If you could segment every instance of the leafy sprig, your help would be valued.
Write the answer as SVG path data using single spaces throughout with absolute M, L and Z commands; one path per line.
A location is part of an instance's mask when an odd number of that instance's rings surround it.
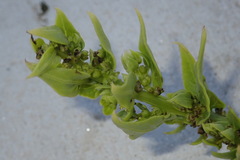
M 136 11 L 140 24 L 139 51 L 130 50 L 125 52 L 122 57 L 122 63 L 127 73 L 120 75 L 116 70 L 116 61 L 112 52 L 110 43 L 97 17 L 92 13 L 88 13 L 100 42 L 100 48 L 96 51 L 84 49 L 85 44 L 79 32 L 78 32 L 60 9 L 56 9 L 57 13 L 55 25 L 31 30 L 27 32 L 31 34 L 31 44 L 36 55 L 37 63 L 26 62 L 27 67 L 33 72 L 27 77 L 29 78 L 37 76 L 43 80 L 59 94 L 63 96 L 73 97 L 78 95 L 92 99 L 101 97 L 100 103 L 103 107 L 103 114 L 107 115 L 111 115 L 113 123 L 127 134 L 131 139 L 135 139 L 144 134 L 157 128 L 163 124 L 177 124 L 180 126 L 165 134 L 174 134 L 180 132 L 188 125 L 198 128 L 199 137 L 192 145 L 203 143 L 214 146 L 220 149 L 224 143 L 230 152 L 224 153 L 212 152 L 213 155 L 220 158 L 238 160 L 240 159 L 240 120 L 232 108 L 228 106 L 228 112 L 223 109 L 227 106 L 207 87 L 206 79 L 203 74 L 203 62 L 204 52 L 207 35 L 205 27 L 203 27 L 199 52 L 197 61 L 183 44 L 176 42 L 179 47 L 182 63 L 182 76 L 184 89 L 171 93 L 167 93 L 166 96 L 161 95 L 163 91 L 163 78 L 147 42 L 145 25 L 142 17 L 138 9 Z M 36 39 L 32 36 L 42 37 Z

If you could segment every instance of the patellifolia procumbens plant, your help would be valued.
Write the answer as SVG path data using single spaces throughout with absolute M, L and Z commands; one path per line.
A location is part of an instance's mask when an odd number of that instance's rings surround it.
M 127 134 L 132 139 L 136 139 L 144 134 L 157 128 L 163 124 L 176 124 L 179 126 L 174 130 L 165 134 L 175 134 L 184 129 L 187 125 L 198 128 L 199 138 L 191 145 L 196 145 L 202 143 L 214 146 L 221 150 L 223 144 L 227 145 L 229 152 L 223 153 L 211 152 L 214 156 L 225 159 L 240 160 L 240 120 L 232 108 L 224 109 L 226 106 L 207 86 L 206 79 L 203 74 L 203 63 L 204 51 L 207 35 L 205 27 L 203 27 L 201 37 L 200 47 L 197 60 L 196 60 L 184 45 L 177 42 L 181 56 L 182 76 L 184 89 L 171 93 L 167 93 L 163 95 L 163 78 L 147 42 L 145 26 L 140 12 L 136 10 L 140 24 L 139 51 L 129 50 L 122 55 L 121 61 L 126 73 L 122 74 L 116 71 L 116 61 L 113 54 L 110 43 L 97 17 L 92 13 L 88 13 L 100 42 L 100 46 L 98 50 L 86 50 L 84 41 L 79 32 L 78 32 L 60 9 L 56 9 L 57 14 L 55 24 L 50 26 L 29 30 L 28 33 L 31 34 L 30 42 L 36 55 L 37 63 L 26 62 L 27 67 L 32 71 L 28 77 L 39 77 L 55 90 L 60 96 L 74 97 L 78 95 L 92 99 L 100 97 L 100 102 L 103 114 L 111 116 L 114 124 Z

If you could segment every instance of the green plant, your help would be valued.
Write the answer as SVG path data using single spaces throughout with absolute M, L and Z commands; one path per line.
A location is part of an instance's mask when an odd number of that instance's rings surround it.
M 116 71 L 116 62 L 109 41 L 104 32 L 100 23 L 94 14 L 88 13 L 100 42 L 100 48 L 96 51 L 84 49 L 85 44 L 82 37 L 60 9 L 56 9 L 57 13 L 55 25 L 31 30 L 27 32 L 31 34 L 31 44 L 39 61 L 35 63 L 26 62 L 27 67 L 32 71 L 28 78 L 37 76 L 43 80 L 55 90 L 59 94 L 63 96 L 73 97 L 78 95 L 92 99 L 101 97 L 100 103 L 103 107 L 102 110 L 105 115 L 111 115 L 113 123 L 127 134 L 131 139 L 135 139 L 144 134 L 157 128 L 162 124 L 178 124 L 179 126 L 174 130 L 165 134 L 174 134 L 179 132 L 184 129 L 187 125 L 198 128 L 199 138 L 191 144 L 196 145 L 202 143 L 214 146 L 220 149 L 224 143 L 230 152 L 224 153 L 220 153 L 212 152 L 213 155 L 220 158 L 240 160 L 240 120 L 232 108 L 228 107 L 228 111 L 223 110 L 226 106 L 207 86 L 205 78 L 203 74 L 203 62 L 204 50 L 207 36 L 205 27 L 203 27 L 199 52 L 197 61 L 183 44 L 177 42 L 180 51 L 182 63 L 182 76 L 184 89 L 171 93 L 167 93 L 166 96 L 160 95 L 164 91 L 162 87 L 163 83 L 163 78 L 151 51 L 147 43 L 146 33 L 144 23 L 140 12 L 136 10 L 140 25 L 139 51 L 130 50 L 124 53 L 121 60 L 127 74 L 121 74 Z M 50 40 L 46 43 L 42 38 L 43 38 Z M 34 39 L 33 36 L 43 37 Z

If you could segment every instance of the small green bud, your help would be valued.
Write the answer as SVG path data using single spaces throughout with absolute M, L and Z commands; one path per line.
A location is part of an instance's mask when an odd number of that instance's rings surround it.
M 111 62 L 109 61 L 103 61 L 100 65 L 104 68 L 102 69 L 109 70 L 113 67 L 111 67 Z
M 150 116 L 150 112 L 147 110 L 142 110 L 141 115 L 143 116 L 141 117 L 148 118 Z
M 101 76 L 101 72 L 98 70 L 94 70 L 92 74 L 92 77 L 95 78 L 99 78 Z
M 143 86 L 148 86 L 151 82 L 151 77 L 150 76 L 146 76 L 142 81 L 143 82 L 141 82 Z
M 140 66 L 139 67 L 139 71 L 141 74 L 145 74 L 149 71 L 148 70 L 147 66 L 142 65 Z
M 50 43 L 52 47 L 53 46 L 55 48 L 56 48 L 60 45 L 58 43 L 52 42 Z
M 103 108 L 102 110 L 105 115 L 111 115 L 112 113 L 116 108 L 117 104 L 117 100 L 112 96 L 105 96 L 107 95 L 101 97 L 103 98 L 100 99 L 100 103 L 103 107 Z
M 154 91 L 155 90 L 151 87 L 146 87 L 144 88 L 148 91 L 146 92 L 153 93 Z
M 83 50 L 80 55 L 80 58 L 83 60 L 87 60 L 88 58 L 88 51 L 84 50 Z
M 65 52 L 67 49 L 67 47 L 63 45 L 60 46 L 60 51 L 63 52 Z
M 104 58 L 105 57 L 105 53 L 103 49 L 99 49 L 101 50 L 98 50 L 98 52 L 97 56 L 101 58 Z
M 118 75 L 114 74 L 111 74 L 109 77 L 109 78 L 111 81 L 109 82 L 114 82 L 118 80 Z
M 88 56 L 88 51 L 86 50 L 82 50 L 81 53 L 83 55 Z

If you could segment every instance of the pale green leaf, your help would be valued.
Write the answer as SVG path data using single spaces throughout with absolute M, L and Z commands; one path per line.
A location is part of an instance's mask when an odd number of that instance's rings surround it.
M 42 56 L 39 62 L 32 72 L 28 77 L 29 78 L 36 76 L 39 76 L 43 74 L 49 70 L 50 70 L 55 67 L 59 64 L 60 64 L 61 57 L 60 59 L 60 57 L 56 55 L 56 53 L 53 47 L 49 47 L 46 51 Z
M 179 47 L 181 55 L 182 63 L 182 76 L 183 80 L 184 88 L 188 91 L 199 100 L 201 104 L 205 109 L 204 113 L 201 114 L 197 120 L 197 124 L 199 125 L 209 118 L 210 114 L 210 101 L 204 84 L 205 82 L 204 76 L 202 75 L 203 59 L 205 45 L 206 39 L 206 31 L 207 30 L 203 29 L 201 41 L 198 61 L 196 62 L 189 51 L 188 51 L 186 47 L 180 43 L 177 43 Z
M 83 85 L 85 86 L 88 81 L 86 78 L 90 77 L 89 76 L 88 74 L 76 72 L 76 71 L 72 69 L 60 68 L 54 68 L 54 69 L 47 71 L 43 74 L 38 77 L 40 78 L 44 81 L 51 87 L 60 95 L 62 96 L 73 97 L 78 95 L 80 91 L 80 86 Z M 26 64 L 30 70 L 34 70 L 34 68 L 38 65 L 26 61 Z
M 207 35 L 205 27 L 203 27 L 201 38 L 200 48 L 199 51 L 198 59 L 196 63 L 196 74 L 198 86 L 196 87 L 198 87 L 197 91 L 198 91 L 197 97 L 200 102 L 206 109 L 206 111 L 202 114 L 201 115 L 197 122 L 197 124 L 201 124 L 202 123 L 209 118 L 210 114 L 210 100 L 208 96 L 207 91 L 204 84 L 205 83 L 205 79 L 202 72 L 203 68 L 203 59 L 205 46 L 206 40 Z
M 45 44 L 43 40 L 44 39 L 38 38 L 35 40 L 34 39 L 34 43 L 32 39 L 30 41 L 32 47 L 35 53 L 36 52 L 37 53 L 40 47 L 41 49 L 43 45 L 44 47 Z
M 55 25 L 62 29 L 63 30 L 65 35 L 68 37 L 74 35 L 74 34 L 78 34 L 80 36 L 79 32 L 78 32 L 72 24 L 64 13 L 63 11 L 58 8 L 56 8 L 56 16 Z M 82 39 L 81 36 L 80 38 Z
M 227 117 L 217 114 L 213 112 L 212 111 L 210 118 L 212 121 L 216 122 L 225 126 L 228 126 L 229 125 L 229 121 Z
M 192 108 L 193 101 L 192 98 L 191 94 L 185 90 L 180 90 L 174 93 L 170 93 L 166 95 L 169 97 L 169 101 L 173 102 L 183 107 L 188 108 Z
M 181 57 L 182 63 L 181 61 L 182 67 L 182 76 L 184 88 L 191 93 L 193 94 L 191 95 L 197 95 L 197 83 L 195 69 L 195 60 L 192 55 L 184 45 L 178 42 L 175 43 L 178 44 L 181 55 Z
M 141 13 L 136 9 L 136 11 L 140 24 L 140 29 L 139 46 L 139 50 L 140 50 L 142 55 L 144 58 L 146 65 L 150 67 L 151 69 L 152 74 L 152 78 L 153 86 L 156 87 L 162 87 L 163 83 L 163 79 L 161 73 L 150 49 L 147 43 L 146 31 L 145 26 Z
M 177 128 L 169 132 L 163 132 L 166 134 L 175 134 L 180 132 L 186 128 L 186 125 L 184 124 L 180 124 Z
M 203 62 L 205 47 L 207 35 L 206 29 L 207 28 L 203 27 L 202 32 L 200 46 L 199 52 L 198 56 L 197 65 L 199 71 L 199 75 L 201 75 L 202 77 L 203 73 L 202 74 L 203 66 Z
M 221 149 L 222 145 L 223 144 L 217 144 L 217 142 L 218 140 L 214 138 L 210 138 L 212 139 L 202 139 L 202 142 L 208 145 L 216 147 L 219 149 Z
M 229 107 L 229 111 L 227 115 L 227 117 L 229 121 L 233 126 L 233 127 L 235 130 L 239 130 L 240 128 L 240 120 L 234 111 L 231 107 Z
M 235 142 L 235 137 L 233 128 L 229 128 L 221 132 L 222 135 L 232 142 Z
M 238 144 L 236 152 L 236 160 L 240 160 L 240 144 Z
M 112 115 L 112 120 L 115 125 L 119 128 L 123 130 L 126 134 L 128 134 L 130 139 L 135 139 L 141 136 L 146 133 L 151 131 L 157 128 L 162 124 L 164 123 L 165 117 L 164 115 L 160 116 L 154 116 L 147 119 L 142 120 L 138 121 L 125 121 L 121 120 L 121 119 L 114 111 Z
M 36 36 L 42 37 L 54 42 L 66 45 L 69 43 L 63 31 L 58 26 L 54 25 L 50 26 L 48 26 L 40 28 L 34 29 L 27 31 L 29 33 Z
M 217 134 L 217 130 L 215 128 L 214 124 L 210 123 L 204 123 L 206 124 L 202 124 L 202 126 L 205 132 L 208 134 L 214 133 Z
M 191 143 L 189 144 L 193 145 L 197 145 L 203 142 L 202 141 L 202 140 L 208 138 L 206 136 L 202 135 L 200 135 L 198 139 Z
M 138 68 L 139 64 L 139 61 L 141 61 L 141 59 L 140 55 L 136 52 L 132 51 L 128 51 L 124 53 L 121 59 L 125 70 L 129 73 L 131 72 L 135 72 Z
M 227 125 L 223 124 L 217 122 L 215 123 L 211 123 L 211 126 L 218 131 L 221 132 L 225 130 L 226 126 Z
M 216 158 L 227 159 L 231 159 L 232 160 L 236 158 L 236 150 L 232 150 L 232 151 L 221 153 L 215 152 L 211 152 L 213 156 L 218 157 Z
M 133 104 L 132 103 L 132 99 L 134 98 L 135 90 L 136 81 L 137 81 L 136 77 L 134 73 L 129 73 L 129 76 L 128 74 L 125 81 L 123 85 L 118 85 L 112 84 L 111 87 L 111 91 L 114 97 L 116 98 L 118 102 L 121 106 L 122 107 L 127 109 L 132 108 Z
M 97 98 L 101 93 L 101 91 L 99 88 L 98 90 L 99 84 L 91 84 L 85 83 L 87 84 L 84 84 L 80 86 L 79 87 L 79 94 L 80 96 L 88 98 L 93 99 Z
M 100 43 L 102 47 L 106 52 L 109 55 L 106 57 L 110 58 L 110 60 L 112 67 L 113 71 L 116 67 L 116 63 L 113 53 L 111 49 L 111 46 L 109 41 L 105 33 L 104 32 L 104 31 L 101 24 L 100 23 L 98 19 L 93 13 L 89 12 L 88 13 L 88 14 L 91 20 L 94 27 L 96 33 L 99 39 Z
M 224 102 L 220 100 L 215 94 L 216 93 L 214 93 L 208 89 L 207 88 L 207 93 L 210 100 L 210 107 L 213 108 L 224 108 L 227 106 L 223 103 Z

